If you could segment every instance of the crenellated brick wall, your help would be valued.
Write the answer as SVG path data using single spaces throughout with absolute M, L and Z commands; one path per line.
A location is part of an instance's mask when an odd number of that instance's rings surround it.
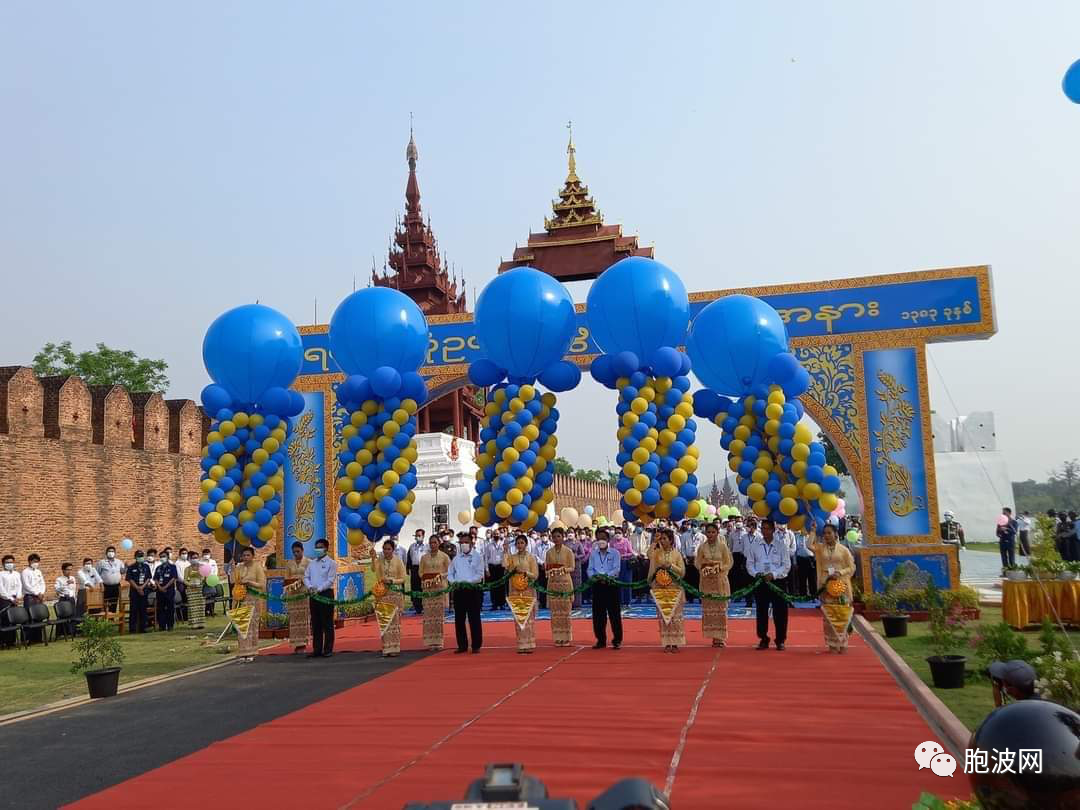
M 555 475 L 553 485 L 555 494 L 554 507 L 557 515 L 564 507 L 572 507 L 582 514 L 586 505 L 592 505 L 594 509 L 594 517 L 602 515 L 610 518 L 619 507 L 620 496 L 616 487 L 603 483 L 585 481 L 569 476 Z
M 190 548 L 210 547 L 220 563 L 223 547 L 197 532 L 201 448 L 210 423 L 198 406 L 190 400 L 164 400 L 157 394 L 130 394 L 121 386 L 89 386 L 75 377 L 47 377 L 39 380 L 28 367 L 4 367 L 0 369 L 0 553 L 13 553 L 21 570 L 30 552 L 40 553 L 50 599 L 61 561 L 79 565 L 84 555 L 99 559 L 107 545 L 116 545 L 125 562 L 133 555 L 119 550 L 121 538 L 130 537 L 137 548 L 185 545 Z

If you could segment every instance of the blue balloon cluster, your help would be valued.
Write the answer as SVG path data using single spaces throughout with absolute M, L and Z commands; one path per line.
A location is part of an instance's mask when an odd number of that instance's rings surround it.
M 428 328 L 424 315 L 412 299 L 392 288 L 373 287 L 355 292 L 341 301 L 330 321 L 329 338 L 333 356 L 349 376 L 337 387 L 337 397 L 348 415 L 338 438 L 339 472 L 335 487 L 339 494 L 339 521 L 345 528 L 348 542 L 353 545 L 399 533 L 415 502 L 417 446 L 414 437 L 417 430 L 416 413 L 428 398 L 427 384 L 417 371 L 427 352 Z
M 280 512 L 284 481 L 285 449 L 292 431 L 291 418 L 302 412 L 305 404 L 301 394 L 287 389 L 302 367 L 302 342 L 295 327 L 282 313 L 261 305 L 245 305 L 226 312 L 212 323 L 203 339 L 203 362 L 214 383 L 205 387 L 201 398 L 205 412 L 212 415 L 211 428 L 203 448 L 199 532 L 212 535 L 221 543 L 260 548 L 275 538 L 274 517 Z
M 776 384 L 767 388 L 760 387 L 748 395 L 733 401 L 705 388 L 694 396 L 695 413 L 714 422 L 722 429 L 721 446 L 728 451 L 729 468 L 735 473 L 739 491 L 747 498 L 755 514 L 799 530 L 811 519 L 820 527 L 838 504 L 838 493 L 841 483 L 836 469 L 827 464 L 823 445 L 815 441 L 810 426 L 800 422 L 804 412 L 798 399 L 788 400 L 781 386 Z
M 485 526 L 503 523 L 542 531 L 549 527 L 545 512 L 554 499 L 552 463 L 556 456 L 557 439 L 555 433 L 559 416 L 555 395 L 549 392 L 541 394 L 533 384 L 498 383 L 486 406 L 480 434 L 483 449 L 477 455 L 476 495 L 473 502 L 475 521 Z
M 638 360 L 628 351 L 615 356 L 601 355 L 592 363 L 591 374 L 601 384 L 619 391 L 619 400 L 616 409 L 620 425 L 617 432 L 619 450 L 616 458 L 620 471 L 617 487 L 622 494 L 621 507 L 625 515 L 635 514 L 639 519 L 666 518 L 678 520 L 697 517 L 700 509 L 697 477 L 698 449 L 695 445 L 696 424 L 693 418 L 693 401 L 690 395 L 689 357 L 670 347 L 661 347 L 653 357 L 651 365 L 638 368 Z
M 391 367 L 378 367 L 370 379 L 360 375 L 351 375 L 338 387 L 336 395 L 348 414 L 342 430 L 336 488 L 339 493 L 339 520 L 345 528 L 348 542 L 355 545 L 366 539 L 375 541 L 386 535 L 398 535 L 415 502 L 417 445 L 415 441 L 417 409 L 427 400 L 426 383 L 415 370 L 401 374 Z

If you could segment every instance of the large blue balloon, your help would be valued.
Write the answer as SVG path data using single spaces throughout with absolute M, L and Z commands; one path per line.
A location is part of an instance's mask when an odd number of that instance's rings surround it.
M 480 346 L 487 357 L 511 376 L 535 378 L 556 362 L 560 361 L 568 349 L 576 328 L 576 319 L 573 301 L 565 287 L 550 275 L 530 267 L 519 267 L 498 276 L 486 285 L 476 303 L 475 328 Z
M 703 309 L 691 324 L 686 337 L 686 347 L 693 364 L 693 371 L 704 384 L 719 393 L 730 396 L 741 396 L 749 393 L 756 386 L 768 383 L 770 363 L 777 354 L 787 351 L 787 337 L 784 325 L 778 313 L 764 301 L 751 296 L 736 294 L 718 299 Z
M 1065 94 L 1072 102 L 1080 104 L 1080 60 L 1078 60 L 1069 67 L 1062 80 L 1062 87 Z
M 677 347 L 682 344 L 689 319 L 689 302 L 685 286 L 678 275 L 661 263 L 642 257 L 628 257 L 606 269 L 593 284 L 588 295 L 586 313 L 591 334 L 604 353 L 632 352 L 643 362 L 647 362 L 663 346 Z
M 300 371 L 303 363 L 303 346 L 297 329 L 285 315 L 269 307 L 253 304 L 237 307 L 222 314 L 209 327 L 203 340 L 203 360 L 207 371 L 214 381 L 225 388 L 236 401 L 254 403 L 271 387 L 288 388 Z
M 348 374 L 361 374 L 370 378 L 378 367 L 389 366 L 401 373 L 416 371 L 424 361 L 428 346 L 428 325 L 419 307 L 405 294 L 391 288 L 373 287 L 352 293 L 341 302 L 332 316 L 329 328 L 330 349 L 339 366 Z

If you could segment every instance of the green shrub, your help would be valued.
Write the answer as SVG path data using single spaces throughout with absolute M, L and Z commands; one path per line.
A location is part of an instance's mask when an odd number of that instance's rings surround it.
M 992 661 L 1005 661 L 1017 659 L 1030 661 L 1034 656 L 1034 651 L 1028 649 L 1025 637 L 1003 621 L 995 624 L 983 624 L 978 627 L 971 645 L 980 664 L 980 669 L 985 669 Z
M 124 661 L 125 653 L 117 637 L 118 629 L 114 624 L 103 619 L 88 615 L 80 625 L 80 635 L 73 643 L 72 649 L 77 656 L 69 669 L 74 674 L 104 669 L 119 665 Z

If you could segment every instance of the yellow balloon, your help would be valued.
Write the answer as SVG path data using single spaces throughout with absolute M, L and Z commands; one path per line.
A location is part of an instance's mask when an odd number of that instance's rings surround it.
M 386 521 L 386 516 L 380 509 L 373 509 L 368 517 L 368 521 L 371 526 L 375 528 L 383 527 Z
M 415 463 L 418 457 L 418 451 L 414 442 L 413 442 L 401 452 L 401 456 L 398 458 L 404 458 L 408 460 L 410 464 Z
M 395 410 L 392 415 L 393 421 L 399 425 L 404 425 L 409 419 L 409 412 L 402 408 Z
M 524 407 L 524 403 L 519 397 L 515 397 L 510 400 L 509 405 L 509 411 L 515 414 L 521 411 Z
M 623 425 L 630 427 L 637 423 L 639 419 L 638 415 L 632 411 L 627 411 L 622 416 L 621 420 Z
M 206 440 L 208 445 L 213 443 L 222 441 L 223 437 L 218 431 L 215 430 L 208 433 Z
M 557 398 L 555 394 L 551 392 L 545 392 L 541 397 L 541 401 L 543 405 L 549 408 L 554 406 L 557 402 Z
M 278 439 L 271 436 L 263 440 L 261 447 L 269 453 L 277 452 L 280 447 L 280 443 Z
M 640 473 L 640 465 L 634 461 L 628 461 L 623 465 L 622 470 L 623 474 L 628 478 L 632 478 L 636 476 Z
M 337 490 L 342 493 L 347 493 L 352 491 L 354 487 L 352 479 L 345 477 L 337 479 L 336 486 Z
M 536 441 L 539 437 L 539 428 L 534 424 L 529 424 L 523 428 L 521 435 L 525 437 L 530 441 Z
M 670 389 L 672 382 L 670 377 L 658 377 L 653 382 L 653 386 L 658 393 L 664 393 Z
M 487 507 L 482 506 L 476 508 L 474 511 L 474 518 L 477 523 L 486 524 L 490 522 L 490 513 Z
M 836 493 L 822 493 L 819 497 L 819 504 L 820 508 L 828 512 L 832 512 L 838 506 L 838 499 Z
M 345 469 L 346 476 L 354 479 L 359 477 L 363 471 L 363 465 L 355 461 L 348 464 Z
M 756 483 L 751 483 L 747 489 L 747 496 L 754 501 L 760 501 L 765 497 L 766 491 L 763 484 L 755 482 Z
M 643 491 L 648 488 L 650 481 L 648 476 L 640 473 L 633 478 L 633 486 L 636 490 Z
M 274 535 L 274 528 L 270 525 L 264 525 L 259 528 L 257 532 L 257 537 L 264 542 L 273 539 Z
M 767 454 L 760 454 L 755 462 L 755 467 L 769 471 L 773 470 L 774 466 L 773 459 Z
M 257 448 L 252 453 L 252 461 L 255 463 L 260 465 L 266 462 L 269 458 L 269 452 L 262 448 Z
M 746 446 L 744 441 L 737 439 L 733 439 L 729 445 L 729 454 L 737 456 L 741 456 L 742 452 Z
M 362 502 L 362 497 L 360 492 L 353 491 L 346 494 L 345 497 L 347 506 L 354 509 L 358 508 Z
M 655 401 L 656 392 L 655 389 L 649 386 L 644 386 L 639 389 L 639 396 L 649 402 Z
M 208 472 L 209 478 L 215 481 L 218 481 L 225 476 L 226 471 L 225 468 L 220 465 L 213 465 Z
M 204 520 L 207 526 L 212 529 L 217 529 L 221 527 L 224 519 L 224 515 L 217 511 L 214 511 L 207 514 Z
M 366 449 L 362 449 L 356 453 L 356 462 L 362 465 L 370 464 L 374 459 L 373 453 Z
M 249 414 L 249 426 L 253 428 L 262 425 L 264 421 L 264 417 L 260 414 Z
M 670 471 L 669 476 L 670 482 L 678 486 L 680 486 L 686 483 L 688 479 L 688 474 L 686 470 L 680 467 L 676 467 Z
M 502 403 L 506 398 L 506 394 L 505 389 L 499 389 L 495 391 L 493 399 L 497 403 Z
M 808 445 L 803 443 L 795 443 L 791 449 L 791 457 L 798 461 L 806 461 L 810 454 L 810 449 Z
M 380 451 L 382 451 L 392 444 L 392 438 L 386 435 L 380 435 L 376 440 L 376 448 Z
M 535 396 L 535 388 L 529 384 L 525 384 L 519 387 L 518 396 L 522 401 L 527 402 L 532 400 Z
M 215 480 L 209 478 L 204 480 L 200 483 L 200 487 L 203 493 L 208 493 L 217 486 Z
M 677 405 L 674 410 L 676 414 L 684 418 L 684 420 L 693 417 L 693 405 L 684 401 Z
M 669 482 L 661 485 L 660 490 L 661 499 L 668 502 L 678 495 L 678 487 L 674 484 Z
M 732 472 L 737 471 L 741 463 L 741 458 L 737 456 L 730 456 L 728 463 L 729 468 Z
M 630 409 L 636 414 L 640 415 L 644 413 L 648 410 L 648 401 L 642 397 L 638 396 L 633 399 L 630 404 Z
M 677 432 L 682 430 L 686 424 L 686 419 L 677 413 L 673 413 L 667 420 L 667 427 L 671 430 Z
M 809 482 L 803 487 L 802 493 L 805 499 L 811 501 L 819 499 L 822 494 L 820 486 L 817 483 Z
M 242 525 L 248 521 L 254 519 L 253 513 L 245 509 L 241 511 L 237 514 L 238 523 Z
M 802 479 L 805 475 L 807 465 L 805 461 L 795 461 L 791 466 L 791 474 L 798 479 Z
M 398 483 L 400 479 L 399 475 L 391 469 L 384 472 L 382 476 L 382 483 L 387 486 L 391 487 Z
M 657 448 L 657 442 L 655 438 L 647 436 L 639 441 L 639 447 L 644 449 L 649 453 L 655 452 Z
M 410 398 L 407 398 L 403 400 L 402 399 L 401 408 L 405 410 L 407 414 L 411 415 L 416 413 L 418 409 L 418 403 L 414 400 Z
M 513 441 L 513 446 L 519 453 L 527 450 L 530 444 L 529 438 L 522 434 L 516 437 Z
M 802 423 L 801 423 L 796 426 L 794 437 L 793 436 L 795 443 L 800 443 L 809 445 L 813 440 L 812 432 L 808 426 Z
M 671 506 L 669 502 L 660 501 L 653 508 L 655 517 L 660 518 L 666 518 L 670 516 L 671 512 Z
M 751 474 L 751 479 L 754 483 L 763 484 L 768 480 L 769 476 L 768 471 L 756 467 Z
M 231 500 L 223 499 L 216 504 L 216 511 L 223 516 L 231 515 L 236 507 Z
M 408 472 L 411 465 L 408 459 L 403 456 L 400 456 L 392 462 L 392 469 L 400 476 Z
M 625 492 L 623 496 L 626 503 L 633 507 L 641 503 L 642 497 L 641 492 L 637 489 L 630 489 Z
M 827 464 L 823 466 L 823 476 L 833 476 L 838 474 L 837 469 L 830 465 Z
M 384 423 L 383 428 L 383 433 L 385 437 L 392 437 L 400 433 L 401 425 L 395 421 L 391 420 Z
M 232 436 L 236 431 L 236 425 L 230 419 L 222 422 L 217 426 L 217 431 L 224 437 Z
M 765 501 L 756 501 L 752 507 L 752 511 L 759 517 L 763 518 L 768 516 L 770 512 L 770 509 L 768 505 Z
M 686 512 L 687 517 L 696 518 L 699 514 L 702 508 L 697 500 L 689 502 Z
M 511 464 L 519 460 L 520 456 L 519 450 L 515 447 L 508 447 L 503 450 L 501 458 L 506 464 Z
M 669 445 L 675 441 L 677 437 L 675 432 L 668 428 L 664 428 L 658 432 L 658 443 L 663 446 Z
M 373 491 L 374 495 L 376 499 L 381 499 L 389 494 L 390 487 L 383 485 L 378 485 Z
M 779 420 L 783 413 L 783 405 L 772 403 L 765 408 L 765 416 L 770 420 Z
M 397 512 L 405 516 L 409 515 L 412 510 L 412 502 L 408 500 L 403 500 L 398 503 L 397 508 Z
M 782 498 L 788 498 L 793 499 L 798 496 L 798 488 L 792 484 L 785 484 L 781 486 L 780 493 Z
M 351 425 L 358 428 L 364 426 L 367 422 L 367 415 L 358 410 L 353 412 L 350 416 L 350 421 Z
M 798 510 L 798 504 L 796 500 L 792 498 L 781 498 L 778 508 L 782 514 L 789 517 L 795 514 Z
M 689 473 L 692 473 L 696 471 L 698 464 L 697 459 L 692 456 L 685 455 L 678 461 L 678 467 Z
M 496 515 L 501 519 L 505 520 L 509 517 L 512 511 L 512 507 L 510 503 L 506 501 L 499 501 L 495 506 Z
M 633 461 L 639 465 L 645 464 L 649 459 L 650 453 L 647 449 L 640 447 L 635 448 L 631 455 Z
M 362 531 L 358 529 L 347 530 L 347 542 L 351 545 L 356 545 L 362 542 L 366 539 Z
M 379 409 L 379 403 L 375 400 L 366 400 L 361 406 L 362 411 L 369 416 L 375 415 Z
M 523 494 L 520 489 L 512 488 L 506 492 L 506 501 L 513 506 L 522 502 L 523 498 Z
M 788 522 L 788 527 L 794 531 L 799 531 L 803 529 L 805 525 L 806 519 L 806 515 L 794 515 Z
M 250 416 L 244 412 L 236 412 L 233 416 L 232 422 L 239 428 L 248 427 Z
M 247 509 L 252 512 L 256 512 L 264 507 L 265 504 L 263 499 L 258 496 L 251 496 L 246 503 Z

